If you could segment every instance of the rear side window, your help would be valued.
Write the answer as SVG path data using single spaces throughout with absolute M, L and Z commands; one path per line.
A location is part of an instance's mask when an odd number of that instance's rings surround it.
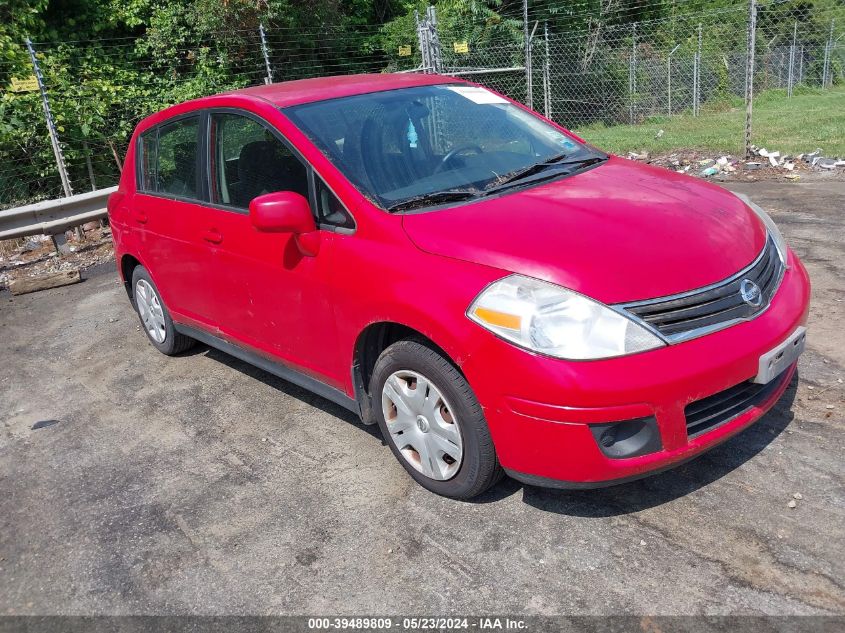
M 212 202 L 247 210 L 251 199 L 264 194 L 281 191 L 292 191 L 308 197 L 308 183 L 306 167 L 268 128 L 251 118 L 235 114 L 212 114 L 211 123 L 212 141 L 211 164 L 211 188 Z
M 156 175 L 157 192 L 180 197 L 196 198 L 198 190 L 197 156 L 199 145 L 199 117 L 190 117 L 160 126 L 158 131 Z
M 198 198 L 199 184 L 199 174 L 197 169 L 199 145 L 199 116 L 192 116 L 159 126 L 142 134 L 140 141 L 138 161 L 139 187 L 144 191 L 188 198 Z

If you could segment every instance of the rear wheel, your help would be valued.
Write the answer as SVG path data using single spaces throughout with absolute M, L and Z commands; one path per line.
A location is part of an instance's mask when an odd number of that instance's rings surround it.
M 481 408 L 465 378 L 447 359 L 423 341 L 408 339 L 394 343 L 383 352 L 376 363 L 371 382 L 373 405 L 381 431 L 396 457 L 411 476 L 424 487 L 443 496 L 466 499 L 479 495 L 497 482 L 502 476 L 491 437 Z
M 132 301 L 141 321 L 142 326 L 149 340 L 158 350 L 167 355 L 175 355 L 188 349 L 194 345 L 196 341 L 176 331 L 170 315 L 159 294 L 147 270 L 142 266 L 138 266 L 133 270 L 132 281 Z

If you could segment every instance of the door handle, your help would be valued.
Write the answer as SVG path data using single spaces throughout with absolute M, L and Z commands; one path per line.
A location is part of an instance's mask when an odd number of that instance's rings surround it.
M 221 233 L 214 229 L 210 229 L 205 231 L 203 235 L 203 239 L 208 242 L 214 244 L 218 244 L 223 241 L 223 237 Z
M 141 224 L 145 224 L 147 223 L 148 219 L 147 215 L 145 213 L 136 211 L 134 214 L 134 217 L 137 222 Z

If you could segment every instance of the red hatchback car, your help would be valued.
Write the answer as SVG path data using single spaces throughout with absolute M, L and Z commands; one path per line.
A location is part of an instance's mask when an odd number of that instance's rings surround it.
M 177 354 L 200 340 L 338 403 L 378 426 L 397 458 L 414 479 L 436 494 L 469 499 L 493 485 L 504 473 L 529 484 L 571 488 L 595 487 L 631 480 L 678 464 L 720 443 L 760 418 L 785 391 L 804 345 L 810 287 L 807 273 L 767 214 L 749 200 L 693 178 L 607 155 L 519 104 L 474 84 L 436 75 L 388 74 L 313 79 L 252 88 L 178 104 L 143 120 L 133 135 L 119 188 L 108 203 L 120 273 L 152 345 L 166 354 Z

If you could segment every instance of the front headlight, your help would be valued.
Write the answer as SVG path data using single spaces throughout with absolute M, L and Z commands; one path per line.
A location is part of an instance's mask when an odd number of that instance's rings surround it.
M 519 346 L 553 357 L 574 360 L 598 359 L 625 355 L 661 347 L 666 343 L 634 321 L 598 302 L 554 284 L 519 275 L 511 275 L 490 285 L 474 300 L 467 313 L 469 318 L 495 334 Z
M 763 223 L 774 242 L 783 265 L 787 267 L 787 245 L 780 231 L 774 222 L 765 210 L 751 200 L 747 195 L 739 193 L 735 193 L 735 195 L 744 202 L 747 206 L 753 210 Z

